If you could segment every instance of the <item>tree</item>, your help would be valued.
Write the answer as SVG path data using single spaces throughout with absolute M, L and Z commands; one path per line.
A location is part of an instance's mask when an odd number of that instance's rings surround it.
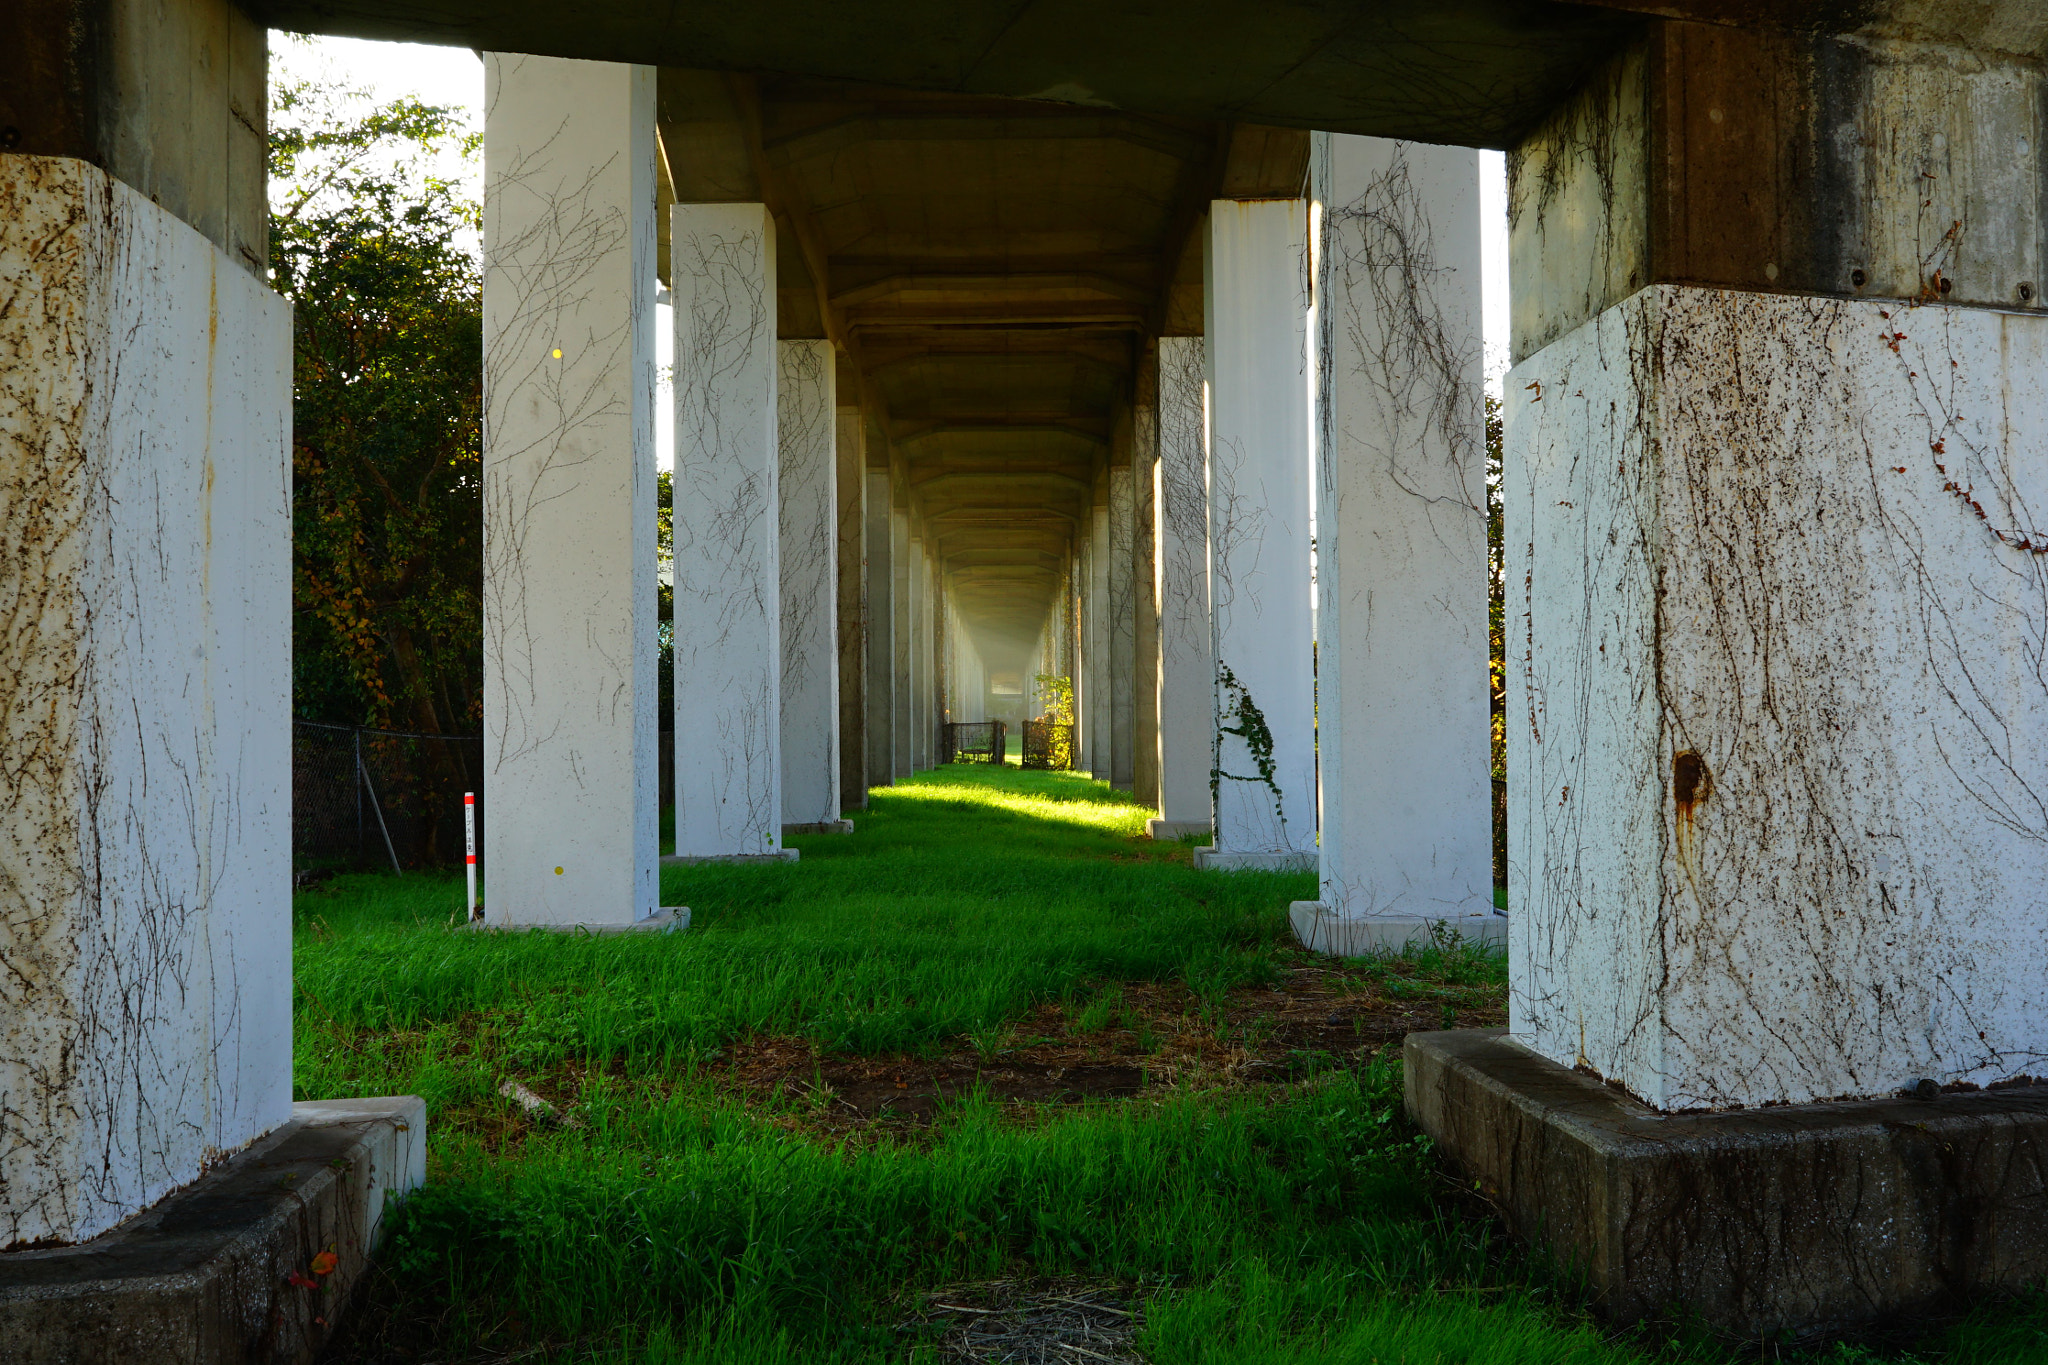
M 478 206 L 432 168 L 447 152 L 474 157 L 481 139 L 463 129 L 457 111 L 403 100 L 350 116 L 356 91 L 301 81 L 274 91 L 269 144 L 272 183 L 271 258 L 274 286 L 294 304 L 294 701 L 300 717 L 444 733 L 476 732 L 481 723 L 481 280 L 473 243 L 481 222 Z

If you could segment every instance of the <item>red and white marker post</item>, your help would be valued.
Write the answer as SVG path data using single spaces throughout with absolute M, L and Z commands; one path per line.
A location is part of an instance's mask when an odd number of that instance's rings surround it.
M 466 791 L 464 804 L 466 855 L 467 907 L 468 918 L 472 921 L 478 919 L 476 874 L 477 864 L 475 810 L 475 793 Z

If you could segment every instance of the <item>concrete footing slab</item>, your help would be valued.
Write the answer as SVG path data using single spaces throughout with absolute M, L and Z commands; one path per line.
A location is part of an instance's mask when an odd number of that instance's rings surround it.
M 830 821 L 786 824 L 782 826 L 782 837 L 787 838 L 798 835 L 852 835 L 855 830 L 854 822 L 848 818 Z
M 74 1246 L 0 1253 L 0 1356 L 12 1365 L 200 1365 L 308 1361 L 332 1335 L 380 1235 L 387 1193 L 404 1195 L 425 1179 L 426 1113 L 418 1096 L 295 1103 L 291 1120 L 194 1183 L 98 1238 Z
M 1504 950 L 1507 942 L 1507 917 L 1497 912 L 1448 917 L 1429 917 L 1417 915 L 1385 915 L 1345 918 L 1331 914 L 1324 902 L 1298 901 L 1290 904 L 1290 919 L 1297 940 L 1308 949 L 1341 957 L 1401 952 L 1412 947 L 1426 947 L 1435 943 L 1459 940 Z
M 1608 1315 L 1618 1321 L 1689 1315 L 1741 1338 L 1805 1336 L 1884 1324 L 1954 1306 L 1972 1293 L 2016 1289 L 2048 1277 L 2048 1086 L 1702 1113 L 1660 1114 L 1599 1080 L 1533 1054 L 1495 1029 L 1409 1034 L 1404 1048 L 1407 1111 L 1497 1206 L 1513 1231 L 1588 1278 Z
M 1197 835 L 1209 835 L 1213 828 L 1208 820 L 1172 820 L 1154 817 L 1146 822 L 1146 835 L 1154 840 L 1171 841 Z
M 1193 849 L 1193 865 L 1201 869 L 1227 871 L 1315 872 L 1320 862 L 1314 852 L 1244 852 L 1221 850 L 1209 847 Z
M 800 849 L 781 849 L 771 853 L 716 855 L 665 855 L 660 858 L 662 866 L 679 865 L 724 864 L 768 864 L 799 861 Z

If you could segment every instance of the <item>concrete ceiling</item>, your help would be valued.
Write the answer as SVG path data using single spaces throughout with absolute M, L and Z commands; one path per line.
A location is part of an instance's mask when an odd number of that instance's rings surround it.
M 927 543 L 943 564 L 955 602 L 987 655 L 1020 654 L 1043 622 L 1129 405 L 1147 337 L 1201 330 L 1200 224 L 1213 197 L 1293 197 L 1304 188 L 1309 137 L 1295 130 L 817 80 L 663 68 L 658 89 L 665 200 L 767 202 L 778 220 L 779 335 L 834 339 L 871 415 L 872 463 L 894 462 Z
M 259 0 L 256 7 L 276 26 L 320 32 L 697 69 L 785 73 L 937 91 L 1055 101 L 1199 120 L 1249 122 L 1492 146 L 1513 142 L 1636 27 L 1634 17 L 1611 9 L 1539 0 L 1041 0 L 686 0 L 663 4 L 625 0 Z

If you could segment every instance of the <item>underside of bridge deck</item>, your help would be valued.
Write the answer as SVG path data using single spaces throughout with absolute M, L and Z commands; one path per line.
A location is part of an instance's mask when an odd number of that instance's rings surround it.
M 887 446 L 871 462 L 899 461 L 913 512 L 948 581 L 954 607 L 992 668 L 1019 669 L 1050 608 L 1067 559 L 1086 533 L 1097 474 L 1106 464 L 1150 337 L 1202 330 L 1201 224 L 1213 198 L 1290 198 L 1303 192 L 1310 138 L 1295 130 L 823 81 L 664 68 L 660 76 L 659 131 L 668 197 L 680 202 L 766 202 L 777 220 L 778 336 L 831 338 L 849 358 L 871 426 Z

